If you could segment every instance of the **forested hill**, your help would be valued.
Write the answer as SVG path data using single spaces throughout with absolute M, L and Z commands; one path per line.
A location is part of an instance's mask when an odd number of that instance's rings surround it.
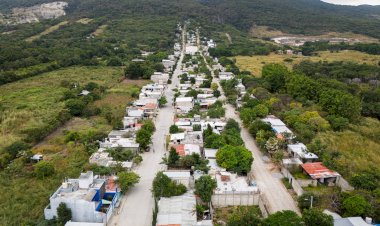
M 249 30 L 253 24 L 269 26 L 287 33 L 312 34 L 319 34 L 332 31 L 343 32 L 347 31 L 369 35 L 380 39 L 380 7 L 368 6 L 361 6 L 357 7 L 349 6 L 339 6 L 326 3 L 316 0 L 206 0 L 88 0 L 67 0 L 70 5 L 68 10 L 69 16 L 86 16 L 94 18 L 99 17 L 117 17 L 124 14 L 154 15 L 167 16 L 175 16 L 181 18 L 192 18 L 203 19 L 215 23 L 230 24 L 242 30 Z M 28 6 L 44 2 L 50 2 L 54 0 L 2 0 L 0 3 L 0 9 L 6 10 L 13 7 Z

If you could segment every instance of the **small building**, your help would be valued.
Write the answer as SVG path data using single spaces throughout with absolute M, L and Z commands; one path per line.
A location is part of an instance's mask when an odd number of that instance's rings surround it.
M 180 196 L 175 196 L 168 198 L 163 197 L 159 200 L 158 205 L 157 221 L 156 226 L 193 226 L 197 225 L 197 217 L 194 213 L 195 208 L 196 204 L 196 199 L 194 193 L 190 191 Z
M 107 222 L 111 216 L 114 208 L 120 196 L 120 192 L 112 177 L 106 178 L 101 178 L 98 176 L 94 176 L 92 170 L 85 173 L 82 173 L 78 179 L 71 179 L 65 180 L 57 190 L 50 198 L 50 203 L 44 210 L 45 219 L 50 220 L 57 216 L 57 208 L 61 203 L 65 203 L 68 208 L 71 209 L 72 215 L 72 221 L 75 222 L 102 223 Z
M 161 85 L 167 85 L 169 78 L 169 74 L 160 72 L 154 72 L 154 74 L 152 75 L 150 79 L 154 82 Z
M 372 224 L 368 223 L 365 221 L 360 217 L 350 217 L 346 218 L 334 219 L 334 226 L 373 226 Z
M 113 130 L 108 134 L 108 138 L 124 138 L 128 136 L 130 132 L 131 131 L 123 130 Z
M 220 72 L 219 75 L 219 80 L 221 81 L 226 80 L 230 80 L 234 78 L 236 76 L 231 72 Z
M 265 118 L 261 120 L 268 123 L 271 125 L 272 129 L 276 134 L 277 138 L 281 139 L 285 139 L 287 138 L 291 139 L 294 138 L 294 135 L 292 131 L 288 128 L 284 122 L 275 116 L 274 115 L 270 115 Z M 289 137 L 286 137 L 287 136 Z
M 139 151 L 139 143 L 136 143 L 135 139 L 133 138 L 108 138 L 103 142 L 99 142 L 99 147 L 102 148 L 106 149 L 107 148 L 121 148 L 131 150 L 136 153 Z
M 127 116 L 132 117 L 139 119 L 142 119 L 144 116 L 144 109 L 143 109 L 140 107 L 127 107 Z
M 181 144 L 185 138 L 185 133 L 178 133 L 174 134 L 171 134 L 170 139 L 170 141 L 174 143 Z
M 177 97 L 175 101 L 176 105 L 177 112 L 182 113 L 187 113 L 193 109 L 194 105 L 194 101 L 193 97 Z
M 163 173 L 178 184 L 183 184 L 188 190 L 190 186 L 191 175 L 189 170 L 170 170 L 168 171 L 164 171 Z
M 330 185 L 335 185 L 335 183 L 338 177 L 340 177 L 340 174 L 332 170 L 331 170 L 324 166 L 322 162 L 316 162 L 312 163 L 306 163 L 301 165 L 301 166 L 305 173 L 309 175 L 312 179 L 316 180 L 321 183 L 327 183 Z
M 126 129 L 131 129 L 135 128 L 138 123 L 138 118 L 136 117 L 132 117 L 126 116 L 128 117 L 124 117 L 122 122 L 123 124 L 123 128 Z
M 214 193 L 212 196 L 212 200 L 213 206 L 218 207 L 232 206 L 241 205 L 258 205 L 259 197 L 259 191 L 257 186 L 251 186 L 246 177 L 238 176 L 237 174 L 233 174 L 229 172 L 221 171 L 214 176 L 217 182 L 217 187 L 214 191 Z
M 82 90 L 80 94 L 78 95 L 82 96 L 86 96 L 90 94 L 90 91 L 86 90 Z
M 293 158 L 298 158 L 302 160 L 304 162 L 312 162 L 317 160 L 318 158 L 318 156 L 313 153 L 307 151 L 307 147 L 302 143 L 298 143 L 296 144 L 290 144 L 288 145 L 288 149 L 289 155 L 290 153 Z
M 209 160 L 212 159 L 216 159 L 216 154 L 218 151 L 218 149 L 205 148 L 204 151 L 204 157 Z
M 181 156 L 190 155 L 194 153 L 201 155 L 201 149 L 199 145 L 193 144 L 179 144 L 176 148 L 176 152 Z

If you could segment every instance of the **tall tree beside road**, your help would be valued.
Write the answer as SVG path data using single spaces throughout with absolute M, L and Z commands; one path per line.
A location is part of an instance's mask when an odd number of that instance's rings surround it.
M 201 176 L 195 183 L 195 193 L 200 197 L 202 201 L 207 203 L 211 201 L 211 197 L 213 193 L 213 191 L 217 186 L 217 182 L 208 175 L 204 175 L 206 176 Z

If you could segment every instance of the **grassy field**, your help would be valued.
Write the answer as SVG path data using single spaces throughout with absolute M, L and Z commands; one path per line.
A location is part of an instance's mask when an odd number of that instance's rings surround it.
M 32 148 L 32 153 L 43 153 L 45 161 L 53 163 L 55 170 L 55 174 L 49 178 L 37 179 L 33 173 L 33 165 L 17 159 L 4 170 L 0 172 L 0 191 L 6 198 L 0 204 L 0 225 L 16 226 L 21 225 L 34 225 L 43 219 L 43 211 L 48 203 L 48 198 L 57 188 L 65 177 L 78 177 L 79 173 L 89 168 L 88 158 L 90 154 L 82 144 L 65 143 L 65 133 L 69 131 L 84 134 L 101 132 L 106 133 L 113 129 L 105 117 L 101 114 L 90 118 L 73 118 L 54 131 L 42 141 Z M 63 109 L 63 105 L 59 100 L 62 95 L 61 81 L 65 80 L 83 83 L 91 81 L 107 86 L 108 88 L 102 98 L 93 104 L 101 108 L 108 107 L 122 116 L 128 103 L 133 100 L 132 94 L 138 92 L 140 86 L 149 82 L 140 80 L 120 82 L 121 69 L 110 67 L 74 67 L 57 71 L 6 85 L 0 87 L 1 97 L 0 101 L 1 107 L 6 109 L 7 114 L 2 114 L 0 145 L 5 146 L 10 142 L 6 139 L 14 140 L 21 139 L 20 130 L 32 122 L 47 123 L 56 113 Z
M 253 57 L 245 56 L 239 56 L 235 57 L 237 66 L 242 70 L 250 71 L 253 75 L 257 76 L 261 76 L 261 72 L 262 68 L 265 64 L 276 63 L 284 64 L 290 69 L 296 64 L 297 64 L 304 60 L 309 60 L 314 62 L 323 61 L 333 62 L 334 61 L 349 61 L 359 63 L 364 63 L 372 65 L 377 65 L 380 60 L 380 56 L 376 55 L 371 55 L 356 51 L 347 50 L 343 51 L 331 53 L 328 51 L 323 51 L 318 53 L 318 56 L 314 56 L 310 57 L 306 56 L 288 55 L 279 55 L 273 53 L 267 56 L 251 56 Z
M 30 128 L 46 127 L 49 128 L 49 124 L 64 110 L 64 103 L 60 100 L 65 90 L 60 84 L 63 80 L 84 84 L 91 81 L 110 87 L 117 84 L 122 73 L 121 68 L 105 67 L 73 67 L 71 68 L 59 70 L 13 83 L 0 86 L 0 142 L 0 150 L 15 141 L 26 137 L 24 131 Z
M 369 118 L 364 118 L 362 123 L 359 125 L 351 125 L 350 129 L 342 132 L 328 132 L 319 134 L 317 138 L 327 145 L 329 151 L 338 151 L 340 155 L 336 161 L 337 170 L 347 179 L 348 179 L 356 173 L 362 172 L 365 170 L 376 170 L 380 173 L 380 142 L 378 138 L 380 137 L 380 121 Z
M 109 25 L 102 25 L 98 27 L 92 34 L 92 35 L 97 36 L 102 35 L 100 34 L 104 34 L 103 33 L 108 26 Z
M 32 36 L 26 39 L 25 41 L 30 42 L 31 42 L 38 39 L 43 36 L 51 33 L 57 30 L 62 26 L 68 24 L 68 21 L 63 21 L 59 23 L 48 28 L 44 31 L 39 34 Z

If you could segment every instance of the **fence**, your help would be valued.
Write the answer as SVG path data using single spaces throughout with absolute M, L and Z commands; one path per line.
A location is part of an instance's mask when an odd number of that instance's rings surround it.
M 245 206 L 254 205 L 259 205 L 259 202 L 260 196 L 259 192 L 225 192 L 221 193 L 217 193 L 212 195 L 212 203 L 214 207 L 238 206 L 242 206 L 247 205 Z
M 267 207 L 268 207 L 268 202 L 264 194 L 261 194 L 259 198 L 258 205 L 261 211 L 263 217 L 266 218 L 269 216 L 269 211 Z

